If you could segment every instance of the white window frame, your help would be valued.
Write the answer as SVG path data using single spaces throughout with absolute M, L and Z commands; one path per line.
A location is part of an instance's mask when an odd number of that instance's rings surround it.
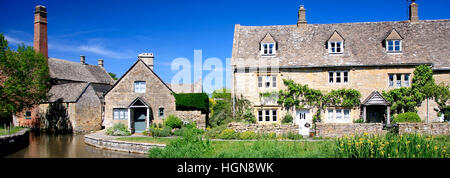
M 342 70 L 338 71 L 328 71 L 327 79 L 329 84 L 348 84 L 350 81 L 350 72 L 347 70 Z M 347 73 L 347 81 L 345 81 L 345 73 Z M 330 75 L 332 72 L 332 81 L 330 81 L 331 77 Z M 340 74 L 339 77 L 337 75 L 338 72 Z M 339 78 L 340 82 L 338 82 L 338 78 Z
M 327 122 L 334 123 L 346 123 L 350 122 L 351 118 L 351 109 L 339 109 L 333 108 L 335 109 L 328 109 L 327 112 Z M 340 115 L 338 118 L 338 111 L 340 111 Z M 344 114 L 347 112 L 348 112 L 348 115 Z
M 276 54 L 276 43 L 261 43 L 261 52 L 260 50 L 261 55 L 266 56 L 272 56 Z M 272 50 L 271 52 L 273 53 L 270 53 L 270 45 L 272 45 Z M 266 52 L 265 45 L 267 45 L 267 53 L 264 52 Z
M 408 87 L 410 86 L 410 77 L 411 79 L 410 74 L 403 74 L 403 86 Z M 406 80 L 406 77 L 408 77 L 408 80 Z
M 386 40 L 386 51 L 392 53 L 397 53 L 402 52 L 402 40 L 390 40 Z M 389 45 L 389 42 L 391 41 L 393 42 L 392 46 L 392 50 L 389 50 L 389 47 L 392 45 Z M 399 41 L 399 45 L 394 44 L 396 43 L 394 42 Z M 399 46 L 399 50 L 394 49 L 396 48 L 394 47 Z
M 278 113 L 276 109 L 272 109 L 271 112 L 272 115 L 271 116 L 273 122 L 277 122 L 278 120 Z
M 411 74 L 409 73 L 389 73 L 388 76 L 388 86 L 389 88 L 393 88 L 410 87 L 411 85 Z M 393 80 L 391 81 L 389 77 L 392 75 L 393 76 Z M 398 76 L 400 76 L 400 80 L 398 80 Z M 406 80 L 406 76 L 408 76 L 408 80 Z
M 257 112 L 257 122 L 263 123 L 276 122 L 279 120 L 278 117 L 278 109 L 273 108 L 270 108 L 266 109 L 258 109 Z
M 264 110 L 259 110 L 257 111 L 258 113 L 258 122 L 264 122 Z
M 113 108 L 113 120 L 128 120 L 128 109 L 126 108 Z
M 258 81 L 258 88 L 277 88 L 277 76 L 275 75 L 260 75 L 257 77 Z
M 258 88 L 263 88 L 263 76 L 258 76 Z
M 331 54 L 343 54 L 344 52 L 344 41 L 329 41 L 328 44 L 328 53 Z M 338 43 L 340 43 L 339 49 L 340 47 L 340 52 L 337 52 L 338 47 L 337 46 Z M 334 47 L 331 45 L 334 44 Z M 334 48 L 334 53 L 333 51 Z
M 134 92 L 137 93 L 145 93 L 146 91 L 146 82 L 144 81 L 135 81 L 134 84 Z

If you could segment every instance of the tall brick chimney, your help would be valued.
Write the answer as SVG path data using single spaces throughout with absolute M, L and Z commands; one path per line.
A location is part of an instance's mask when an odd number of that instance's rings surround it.
M 34 30 L 34 48 L 36 52 L 40 52 L 41 53 L 47 58 L 48 58 L 48 48 L 47 27 L 47 14 L 46 7 L 41 5 L 39 5 L 35 7 L 35 11 Z
M 409 19 L 411 23 L 414 23 L 419 22 L 418 9 L 418 4 L 414 2 L 416 1 L 414 0 L 412 0 L 412 1 L 409 7 Z
M 304 5 L 300 5 L 300 7 L 298 11 L 298 16 L 297 27 L 301 29 L 302 31 L 306 30 L 307 26 L 306 15 L 306 8 L 305 10 Z
M 153 53 L 142 53 L 138 55 L 139 60 L 140 59 L 153 70 L 154 64 L 154 57 Z

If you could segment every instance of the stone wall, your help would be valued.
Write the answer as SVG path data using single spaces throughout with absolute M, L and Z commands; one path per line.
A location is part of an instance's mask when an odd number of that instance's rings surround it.
M 384 128 L 383 127 L 382 123 L 316 123 L 316 134 L 317 136 L 326 137 L 340 137 L 345 135 L 360 134 L 368 133 L 369 134 L 383 134 L 387 132 L 386 130 L 381 130 Z
M 433 135 L 450 135 L 450 123 L 400 123 L 398 124 L 399 130 L 399 134 L 412 133 L 428 134 Z
M 107 149 L 117 151 L 146 154 L 150 148 L 163 148 L 166 146 L 163 144 L 143 143 L 131 142 L 120 141 L 114 140 L 104 139 L 90 135 L 86 135 L 85 138 L 85 143 L 92 146 L 98 147 L 103 149 Z
M 227 126 L 237 132 L 240 132 L 251 131 L 259 133 L 275 133 L 279 135 L 291 132 L 294 133 L 298 133 L 298 126 L 296 125 L 291 124 L 287 125 L 281 124 L 275 124 L 271 125 L 265 124 L 251 124 L 235 123 L 231 123 Z
M 177 111 L 176 110 L 175 115 L 181 119 L 181 120 L 190 122 L 194 121 L 199 129 L 206 129 L 206 114 L 202 114 L 201 111 Z
M 14 134 L 0 136 L 0 157 L 2 157 L 14 152 L 22 149 L 29 145 L 29 130 L 27 129 L 22 129 L 22 130 Z

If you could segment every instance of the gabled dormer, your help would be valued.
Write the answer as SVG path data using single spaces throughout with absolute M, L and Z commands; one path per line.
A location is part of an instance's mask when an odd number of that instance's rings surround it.
M 328 38 L 327 43 L 328 53 L 331 54 L 342 54 L 344 51 L 344 41 L 345 41 L 343 37 L 336 31 L 334 31 L 332 35 Z
M 402 51 L 402 42 L 403 38 L 398 32 L 396 29 L 392 29 L 388 34 L 384 40 L 386 51 L 388 53 L 401 53 Z
M 260 43 L 260 54 L 263 56 L 274 56 L 276 53 L 277 47 L 277 43 L 272 36 L 268 32 L 265 37 L 264 37 Z

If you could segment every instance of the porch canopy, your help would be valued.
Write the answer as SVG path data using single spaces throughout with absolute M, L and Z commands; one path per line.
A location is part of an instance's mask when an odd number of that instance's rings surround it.
M 132 130 L 132 126 L 131 121 L 132 121 L 131 112 L 132 109 L 141 108 L 145 108 L 146 110 L 146 128 L 149 128 L 150 120 L 150 106 L 143 98 L 139 97 L 138 97 L 130 103 L 128 107 L 128 126 L 129 130 Z M 133 118 L 134 120 L 134 115 Z
M 391 106 L 390 102 L 385 99 L 378 91 L 374 91 L 362 102 L 363 112 L 363 118 L 365 123 L 367 120 L 367 113 L 366 108 L 369 106 L 385 106 L 387 107 L 386 112 L 387 113 L 386 122 L 388 124 L 390 124 L 390 106 Z

